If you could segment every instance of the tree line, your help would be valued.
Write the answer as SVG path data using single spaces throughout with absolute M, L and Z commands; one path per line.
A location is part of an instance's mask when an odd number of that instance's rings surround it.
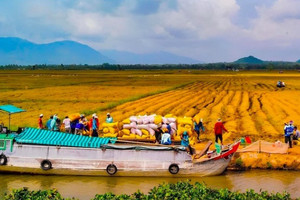
M 180 69 L 187 69 L 210 70 L 300 70 L 300 63 L 292 62 L 265 62 L 260 64 L 236 63 L 218 63 L 196 64 L 125 64 L 122 65 L 118 64 L 113 64 L 105 63 L 97 65 L 77 64 L 70 64 L 66 65 L 62 64 L 58 65 L 43 64 L 33 65 L 0 65 L 0 69 L 7 70 L 157 70 Z

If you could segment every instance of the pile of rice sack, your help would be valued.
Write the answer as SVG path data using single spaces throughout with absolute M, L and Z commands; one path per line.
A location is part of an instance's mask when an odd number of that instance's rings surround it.
M 102 123 L 102 127 L 103 137 L 118 137 L 119 133 L 119 123 L 117 122 L 113 123 Z
M 163 130 L 167 131 L 167 124 L 168 122 L 171 127 L 171 135 L 175 137 L 177 130 L 176 121 L 176 117 L 170 116 L 170 115 L 163 117 L 159 115 L 146 115 L 142 116 L 132 116 L 129 118 L 122 121 L 123 125 L 123 129 L 120 132 L 119 137 L 121 137 L 125 139 L 155 139 L 155 132 L 157 128 L 162 127 L 162 131 Z
M 193 130 L 194 126 L 193 121 L 191 117 L 178 117 L 177 119 L 178 129 L 177 134 L 179 138 L 180 140 L 180 138 L 185 131 L 186 131 L 189 136 L 189 142 L 191 145 L 195 145 L 193 144 L 197 143 L 197 132 L 196 134 Z
M 171 114 L 163 116 L 154 114 L 152 115 L 136 116 L 132 116 L 126 119 L 121 122 L 109 123 L 103 123 L 102 126 L 103 137 L 117 137 L 128 140 L 133 139 L 146 139 L 155 140 L 155 132 L 160 126 L 163 132 L 169 132 L 167 126 L 169 124 L 171 128 L 171 137 L 173 141 L 180 141 L 182 134 L 186 131 L 189 136 L 190 145 L 197 143 L 197 134 L 193 130 L 193 121 L 191 117 L 176 117 Z

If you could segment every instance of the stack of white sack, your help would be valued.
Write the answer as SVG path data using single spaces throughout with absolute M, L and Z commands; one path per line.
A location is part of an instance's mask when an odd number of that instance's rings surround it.
M 131 116 L 130 118 L 123 120 L 123 128 L 120 132 L 120 136 L 123 138 L 132 139 L 132 138 L 141 139 L 155 139 L 155 130 L 157 130 L 157 128 L 161 126 L 161 122 L 163 120 L 158 118 L 162 118 L 157 115 L 146 115 L 142 116 Z
M 119 132 L 121 132 L 120 136 L 125 138 L 132 139 L 130 138 L 143 139 L 155 139 L 155 131 L 160 127 L 164 130 L 168 130 L 167 125 L 169 124 L 171 128 L 171 135 L 176 135 L 177 129 L 176 121 L 176 117 L 165 117 L 167 116 L 163 117 L 161 115 L 157 115 L 153 114 L 154 115 L 135 116 L 131 116 L 130 118 L 123 120 L 123 129 Z

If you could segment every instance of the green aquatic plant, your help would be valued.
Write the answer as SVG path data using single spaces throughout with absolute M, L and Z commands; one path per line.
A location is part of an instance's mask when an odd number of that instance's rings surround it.
M 145 194 L 138 190 L 138 191 L 130 195 L 126 194 L 117 195 L 110 192 L 103 194 L 98 194 L 91 200 L 191 200 L 213 200 L 217 199 L 232 200 L 250 200 L 254 199 L 265 200 L 293 200 L 287 192 L 273 194 L 266 191 L 255 192 L 253 189 L 249 190 L 243 193 L 239 192 L 233 192 L 227 189 L 212 189 L 208 187 L 204 184 L 196 182 L 197 183 L 193 184 L 189 181 L 181 181 L 176 183 L 170 183 L 168 184 L 164 183 L 154 187 L 146 194 Z M 21 188 L 23 189 L 14 190 L 9 194 L 5 196 L 4 200 L 21 200 L 25 199 L 32 200 L 68 200 L 62 197 L 57 190 L 53 189 L 51 190 L 47 190 L 29 191 L 28 188 Z

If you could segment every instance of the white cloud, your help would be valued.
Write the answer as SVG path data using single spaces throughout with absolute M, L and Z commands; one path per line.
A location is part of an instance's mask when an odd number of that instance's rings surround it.
M 274 0 L 274 4 L 266 4 L 256 5 L 257 15 L 253 15 L 249 27 L 235 24 L 236 18 L 241 15 L 239 5 L 236 0 L 176 0 L 168 0 L 160 1 L 159 7 L 154 7 L 150 12 L 146 10 L 145 16 L 135 10 L 142 0 L 117 0 L 113 1 L 99 0 L 67 0 L 63 1 L 57 0 L 40 1 L 36 0 L 20 1 L 16 3 L 7 0 L 0 3 L 0 36 L 18 36 L 36 42 L 50 42 L 56 40 L 69 39 L 81 42 L 89 45 L 96 49 L 111 49 L 124 50 L 138 53 L 142 52 L 167 51 L 205 61 L 231 61 L 240 57 L 252 54 L 264 59 L 272 58 L 272 54 L 281 55 L 288 60 L 299 59 L 300 55 L 290 52 L 300 52 L 300 0 Z M 249 20 L 249 16 L 241 19 Z M 247 6 L 252 4 L 248 0 Z M 243 0 L 238 2 L 242 4 Z
M 256 8 L 258 13 L 258 18 L 252 20 L 252 27 L 248 33 L 255 39 L 260 41 L 271 40 L 275 41 L 279 43 L 279 45 L 287 45 L 291 44 L 295 40 L 300 40 L 300 0 L 278 0 L 270 7 L 264 7 L 266 6 Z

